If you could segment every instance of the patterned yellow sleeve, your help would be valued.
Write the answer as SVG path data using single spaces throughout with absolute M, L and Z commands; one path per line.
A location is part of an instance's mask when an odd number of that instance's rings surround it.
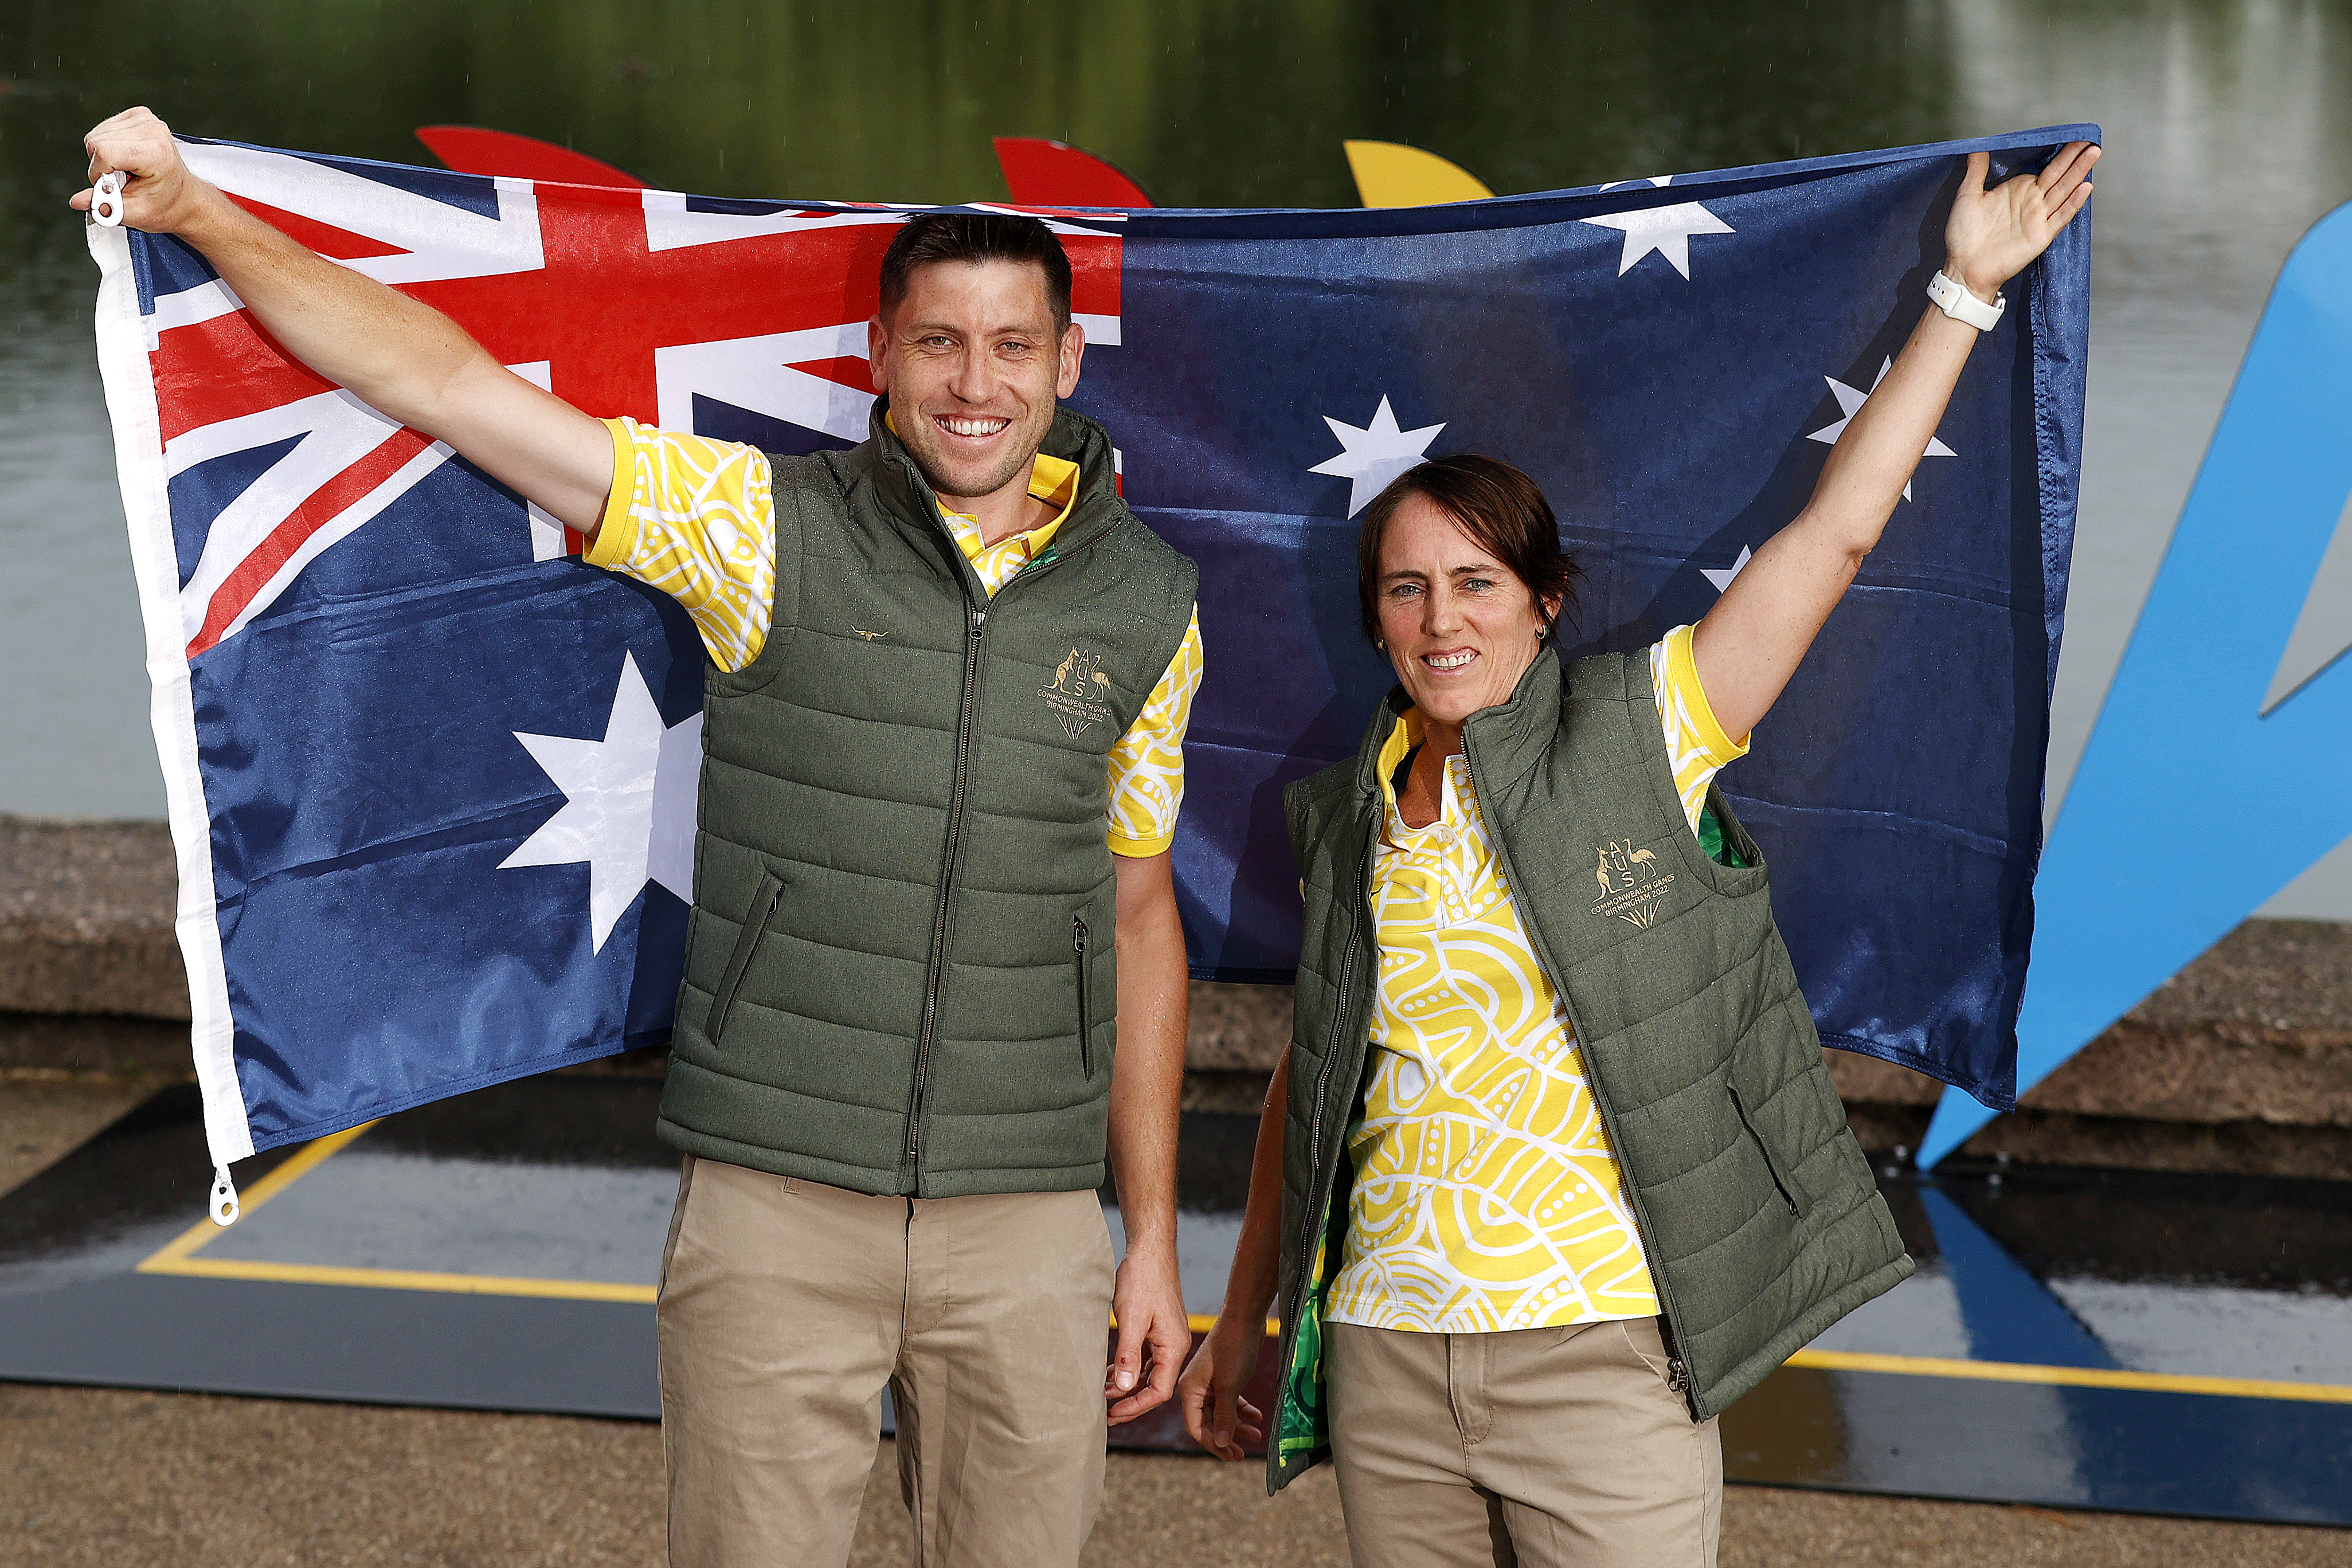
M 652 428 L 625 418 L 606 421 L 614 445 L 614 470 L 608 502 L 585 562 L 639 580 L 676 599 L 695 621 L 712 661 L 729 672 L 743 670 L 758 656 L 770 629 L 774 585 L 774 518 L 768 459 L 755 447 Z
M 1708 785 L 1720 768 L 1748 754 L 1748 740 L 1726 737 L 1703 690 L 1692 651 L 1693 627 L 1685 625 L 1675 628 L 1649 650 L 1654 688 L 1679 796 L 1693 831 L 1696 831 Z
M 1183 794 L 1182 741 L 1204 667 L 1196 605 L 1185 635 L 1139 717 L 1108 754 L 1109 797 L 1108 846 L 1116 855 L 1144 858 L 1166 852 L 1172 842 Z

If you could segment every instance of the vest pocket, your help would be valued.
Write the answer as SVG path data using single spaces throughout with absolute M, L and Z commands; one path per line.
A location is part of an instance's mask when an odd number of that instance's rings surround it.
M 784 883 L 772 871 L 763 870 L 755 887 L 750 907 L 714 997 L 704 1031 L 706 1038 L 715 1045 L 719 1040 L 750 961 L 783 892 Z
M 1092 1004 L 1087 925 L 1083 915 L 1073 915 L 1073 941 L 1081 1063 L 1086 1079 L 1090 1082 L 1095 1071 L 1091 1035 L 1094 1015 Z
M 1762 1134 L 1738 1089 L 1727 1082 L 1726 1090 L 1739 1121 L 1760 1155 L 1775 1186 L 1791 1216 L 1802 1216 L 1802 1207 L 1794 1186 L 1775 1155 L 1769 1143 Z

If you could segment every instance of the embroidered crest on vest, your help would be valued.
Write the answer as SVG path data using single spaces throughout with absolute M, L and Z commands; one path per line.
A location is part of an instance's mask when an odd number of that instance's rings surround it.
M 1075 647 L 1056 669 L 1053 682 L 1037 693 L 1055 714 L 1066 735 L 1076 739 L 1095 723 L 1111 719 L 1112 710 L 1105 699 L 1111 694 L 1111 680 L 1099 671 L 1100 653 Z
M 1592 915 L 1617 917 L 1643 929 L 1652 925 L 1675 875 L 1659 869 L 1654 852 L 1634 848 L 1631 840 L 1611 841 L 1597 850 L 1596 877 L 1601 894 L 1591 907 Z

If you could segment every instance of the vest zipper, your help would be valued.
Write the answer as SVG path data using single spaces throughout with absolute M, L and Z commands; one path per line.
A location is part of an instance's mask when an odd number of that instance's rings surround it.
M 705 1037 L 714 1047 L 719 1043 L 748 965 L 783 894 L 786 885 L 771 873 L 763 874 L 762 881 L 774 884 L 757 895 L 740 934 L 705 1027 Z
M 935 911 L 931 959 L 915 1065 L 915 1082 L 904 1155 L 911 1162 L 918 1161 L 929 1060 L 936 1031 L 939 1004 L 945 977 L 945 949 L 953 878 L 960 849 L 961 818 L 966 796 L 975 698 L 988 611 L 971 606 L 946 843 Z
M 1336 1000 L 1334 1020 L 1312 1100 L 1315 1114 L 1310 1132 L 1308 1200 L 1311 1208 L 1315 1194 L 1322 1187 L 1322 1142 L 1326 1099 L 1337 1060 L 1338 1045 L 1351 1012 L 1347 1005 L 1368 911 L 1369 883 L 1379 818 L 1367 831 L 1364 852 L 1359 869 L 1359 886 Z M 1316 1249 L 1330 1228 L 1328 1209 L 1318 1225 L 1306 1232 L 1297 1289 L 1289 1312 L 1284 1316 L 1284 1336 L 1278 1350 L 1284 1360 L 1279 1374 L 1286 1392 L 1289 1357 L 1295 1345 L 1298 1322 L 1311 1287 Z
M 1091 1043 L 1091 1027 L 1093 1019 L 1087 946 L 1088 929 L 1083 916 L 1073 915 L 1073 944 L 1076 974 L 1080 1051 L 1085 1078 L 1090 1082 L 1094 1073 L 1094 1055 Z
M 1764 1162 L 1769 1176 L 1792 1217 L 1801 1217 L 1801 1209 L 1793 1186 L 1751 1115 L 1743 1097 L 1736 1087 L 1727 1082 L 1726 1089 L 1738 1120 Z
M 1585 1065 L 1587 1088 L 1612 1145 L 1622 1164 L 1623 1145 L 1614 1109 L 1601 1085 L 1585 1045 L 1585 1036 L 1554 957 L 1531 911 L 1519 912 L 1534 956 L 1552 985 Z M 1670 1368 L 1681 1365 L 1680 1310 L 1663 1268 L 1650 1270 L 1665 1323 Z M 1498 864 L 1514 898 L 1522 887 L 1501 821 L 1491 816 L 1485 819 Z M 1628 1178 L 1622 1186 L 1643 1242 L 1645 1266 L 1650 1260 L 1651 1239 L 1654 1234 L 1639 1186 Z M 1465 726 L 1462 747 L 1481 812 L 1491 797 L 1486 789 Z M 1694 1420 L 1700 1419 L 1687 1368 L 1684 1368 L 1681 1392 L 1691 1408 Z

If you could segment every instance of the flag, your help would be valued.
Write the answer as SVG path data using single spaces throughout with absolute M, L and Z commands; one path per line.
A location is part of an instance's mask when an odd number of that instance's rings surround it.
M 581 564 L 562 527 L 449 451 L 289 361 L 196 252 L 171 238 L 96 227 L 99 337 L 141 595 L 181 884 L 179 920 L 211 1145 L 222 1163 L 451 1093 L 663 1040 L 677 991 L 688 905 L 703 654 L 690 622 L 661 594 Z M 1703 615 L 1752 552 L 1801 509 L 1829 446 L 1917 319 L 1964 152 L 1985 148 L 2004 172 L 2095 130 L 2075 128 L 1412 210 L 1055 212 L 1089 348 L 1075 404 L 1111 431 L 1129 504 L 1199 563 L 1207 674 L 1192 724 L 1175 872 L 1196 977 L 1282 982 L 1296 960 L 1298 911 L 1279 799 L 1285 783 L 1350 754 L 1391 674 L 1356 628 L 1353 519 L 1387 480 L 1424 455 L 1474 449 L 1518 464 L 1545 486 L 1589 575 L 1567 639 L 1577 653 L 1638 646 Z M 1915 1067 L 2005 1105 L 2031 929 L 2048 697 L 2062 621 L 2082 425 L 2088 231 L 2081 220 L 2010 290 L 1880 547 L 1725 787 L 1772 863 L 1776 910 L 1826 1040 Z M 315 250 L 450 313 L 500 361 L 580 407 L 795 454 L 862 440 L 872 394 L 863 359 L 881 250 L 911 207 L 706 198 L 453 173 L 187 139 L 192 168 Z

